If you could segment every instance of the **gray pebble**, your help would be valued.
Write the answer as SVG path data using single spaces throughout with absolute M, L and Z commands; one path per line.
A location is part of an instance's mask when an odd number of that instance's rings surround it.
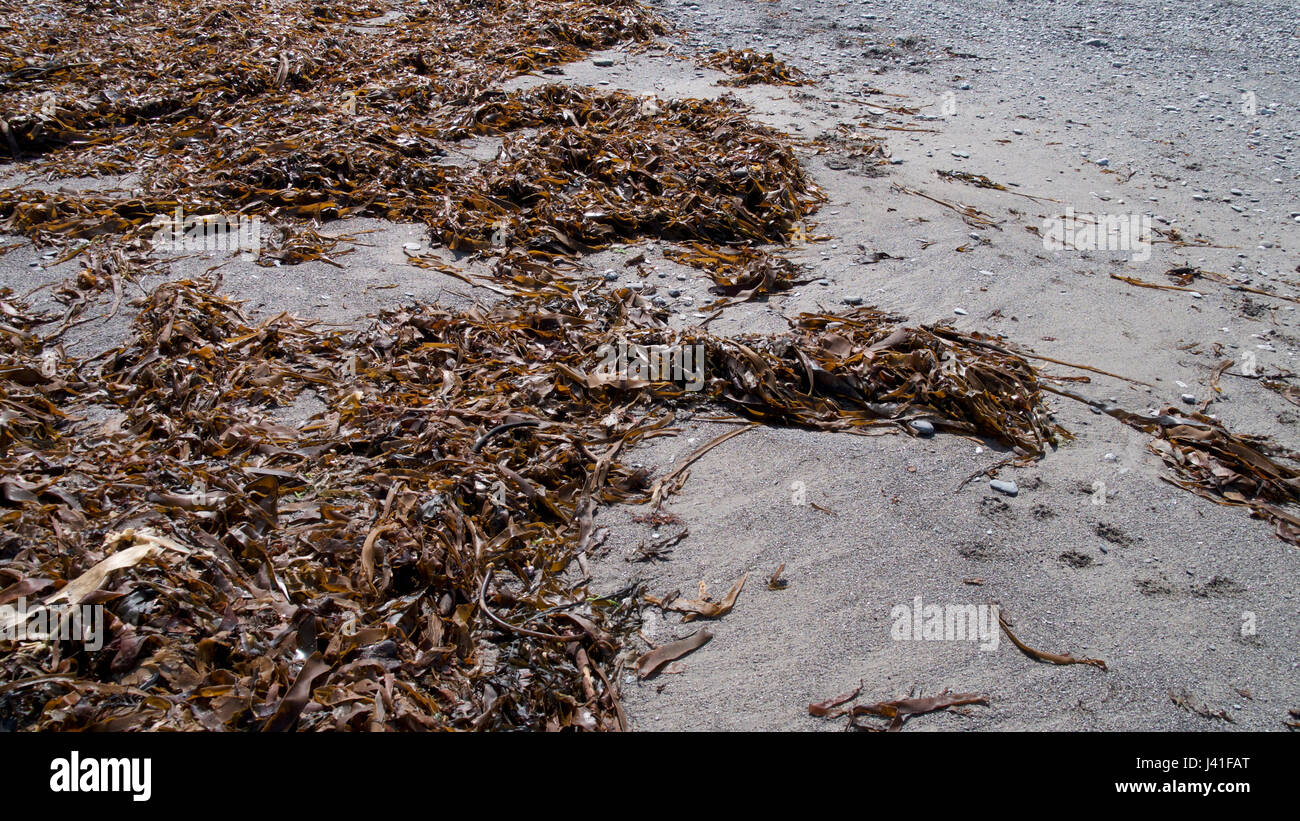
M 1013 481 L 995 480 L 990 481 L 989 485 L 992 490 L 1014 497 L 1018 495 L 1018 485 Z

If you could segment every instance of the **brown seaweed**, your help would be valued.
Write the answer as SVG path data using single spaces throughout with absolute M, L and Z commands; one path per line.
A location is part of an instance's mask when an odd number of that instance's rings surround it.
M 710 56 L 706 62 L 709 66 L 723 70 L 735 75 L 723 80 L 718 84 L 739 87 L 761 84 L 784 86 L 799 86 L 808 84 L 810 80 L 803 72 L 774 57 L 772 53 L 762 54 L 751 49 L 719 51 Z

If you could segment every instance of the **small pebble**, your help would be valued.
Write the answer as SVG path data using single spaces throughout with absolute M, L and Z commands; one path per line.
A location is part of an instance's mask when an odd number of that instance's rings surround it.
M 1018 495 L 1018 485 L 1013 481 L 995 480 L 990 481 L 989 485 L 991 489 L 1000 493 L 1013 497 Z

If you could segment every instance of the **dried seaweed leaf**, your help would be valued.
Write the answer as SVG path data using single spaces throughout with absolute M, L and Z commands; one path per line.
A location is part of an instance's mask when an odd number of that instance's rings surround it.
M 689 622 L 699 618 L 717 619 L 729 613 L 733 609 L 740 594 L 743 589 L 748 574 L 744 574 L 732 587 L 721 602 L 715 602 L 709 599 L 704 590 L 703 582 L 701 582 L 701 598 L 693 600 L 686 600 L 679 598 L 669 601 L 664 601 L 660 606 L 664 609 L 686 614 L 682 622 Z
M 1041 651 L 1030 647 L 1022 642 L 1011 630 L 1001 612 L 998 615 L 1000 626 L 1014 645 L 1026 655 L 1036 660 L 1060 665 L 1084 664 L 1098 667 L 1104 671 L 1108 670 L 1106 663 L 1100 659 L 1082 658 L 1076 658 L 1068 654 L 1059 654 Z
M 682 657 L 698 649 L 712 639 L 713 633 L 707 629 L 701 629 L 690 636 L 661 646 L 644 654 L 638 658 L 635 665 L 641 678 L 647 678 L 652 676 L 666 664 Z
M 834 718 L 849 715 L 849 726 L 858 729 L 874 730 L 879 728 L 859 724 L 857 719 L 865 716 L 882 717 L 890 720 L 886 729 L 890 732 L 898 732 L 911 716 L 948 709 L 952 707 L 976 704 L 985 705 L 989 703 L 987 697 L 974 693 L 951 694 L 947 689 L 938 695 L 930 697 L 910 698 L 844 707 L 843 705 L 857 698 L 862 686 L 855 690 L 824 702 L 809 704 L 809 714 L 817 717 Z

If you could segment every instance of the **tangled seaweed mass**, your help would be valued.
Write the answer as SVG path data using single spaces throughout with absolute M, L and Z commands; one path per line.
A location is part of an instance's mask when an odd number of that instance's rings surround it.
M 24 600 L 105 605 L 107 641 L 3 642 L 0 652 L 0 725 L 19 730 L 625 729 L 618 683 L 636 659 L 625 650 L 645 599 L 639 589 L 589 590 L 586 558 L 605 536 L 594 520 L 601 504 L 661 502 L 685 475 L 652 476 L 622 459 L 639 441 L 672 433 L 677 411 L 704 406 L 752 422 L 845 431 L 925 419 L 936 429 L 998 441 L 1022 458 L 1036 458 L 1069 435 L 1050 419 L 1038 370 L 994 338 L 911 324 L 873 309 L 795 317 L 788 334 L 731 338 L 668 327 L 663 313 L 633 288 L 605 288 L 579 277 L 581 253 L 648 236 L 682 244 L 674 256 L 711 272 L 721 307 L 794 287 L 803 272 L 757 246 L 783 242 L 822 202 L 786 136 L 751 122 L 735 99 L 666 101 L 550 84 L 507 92 L 499 84 L 616 44 L 648 44 L 665 26 L 635 2 L 437 0 L 386 18 L 380 4 L 258 0 L 0 4 L 0 126 L 13 162 L 51 177 L 131 175 L 121 190 L 76 191 L 13 187 L 0 191 L 0 228 L 61 249 L 84 270 L 61 288 L 63 315 L 37 315 L 23 296 L 0 290 L 0 604 Z M 363 215 L 425 223 L 435 242 L 490 259 L 496 304 L 459 311 L 432 305 L 387 310 L 359 330 L 324 329 L 286 314 L 255 323 L 209 278 L 167 282 L 143 298 L 126 344 L 81 359 L 66 355 L 59 342 L 97 291 L 120 288 L 147 267 L 150 225 L 177 209 L 260 215 L 280 232 L 259 263 L 329 260 L 334 241 L 314 231 L 315 221 Z M 612 380 L 598 371 L 602 350 L 615 343 L 702 346 L 709 370 L 700 392 L 668 382 Z M 1223 492 L 1222 471 L 1188 453 L 1205 438 L 1179 426 L 1166 431 L 1167 455 L 1206 493 Z M 1295 479 L 1253 449 L 1270 506 L 1295 501 Z M 1219 467 L 1241 454 L 1240 442 L 1216 427 L 1212 436 Z M 893 719 L 945 706 L 896 702 L 866 710 Z M 759 60 L 741 62 L 768 83 L 798 79 Z M 466 163 L 466 145 L 499 139 L 493 160 Z M 1226 487 L 1253 505 L 1246 471 Z M 435 258 L 411 257 L 412 264 L 448 269 Z
M 31 333 L 6 335 L 5 473 L 4 532 L 8 597 L 43 594 L 92 575 L 85 599 L 108 604 L 112 641 L 98 652 L 68 644 L 5 655 L 5 680 L 32 684 L 4 694 L 6 715 L 41 728 L 263 728 L 618 727 L 619 638 L 637 611 L 637 590 L 591 593 L 572 569 L 598 536 L 592 518 L 599 503 L 649 501 L 651 477 L 619 460 L 638 439 L 665 434 L 683 404 L 714 403 L 760 421 L 844 429 L 925 414 L 1033 453 L 1058 434 L 1044 419 L 1031 367 L 864 308 L 850 316 L 804 316 L 789 339 L 732 339 L 674 334 L 643 317 L 631 292 L 592 299 L 583 315 L 503 303 L 490 310 L 458 313 L 431 306 L 385 314 L 364 331 L 321 333 L 286 315 L 250 327 L 236 306 L 214 295 L 214 283 L 184 281 L 159 286 L 141 310 L 130 344 L 92 363 L 67 361 L 44 371 Z M 668 382 L 635 387 L 612 384 L 596 375 L 601 348 L 618 338 L 641 344 L 703 344 L 711 367 L 706 389 L 690 395 Z M 100 588 L 95 564 L 127 546 L 154 542 L 161 533 L 173 549 L 147 553 L 120 584 Z M 307 390 L 329 409 L 294 427 L 279 420 L 277 412 Z M 7 312 L 29 325 L 19 304 L 5 302 Z
M 415 6 L 399 24 L 370 33 L 355 21 L 379 13 L 379 8 L 329 3 L 226 2 L 198 9 L 172 4 L 130 4 L 122 9 L 31 25 L 22 48 L 10 48 L 0 102 L 6 111 L 28 112 L 2 124 L 13 156 L 42 160 L 34 168 L 57 175 L 137 173 L 140 181 L 130 197 L 9 190 L 0 195 L 0 215 L 13 230 L 43 239 L 143 232 L 155 217 L 213 209 L 275 219 L 331 219 L 360 214 L 425 222 L 435 237 L 453 249 L 485 249 L 494 233 L 519 247 L 570 254 L 638 236 L 715 241 L 784 240 L 822 198 L 807 182 L 789 145 L 770 130 L 746 121 L 736 101 L 664 101 L 557 86 L 505 93 L 492 85 L 506 77 L 573 59 L 586 49 L 648 38 L 664 28 L 633 3 L 443 3 Z M 465 168 L 462 141 L 485 134 L 504 138 L 496 159 Z

